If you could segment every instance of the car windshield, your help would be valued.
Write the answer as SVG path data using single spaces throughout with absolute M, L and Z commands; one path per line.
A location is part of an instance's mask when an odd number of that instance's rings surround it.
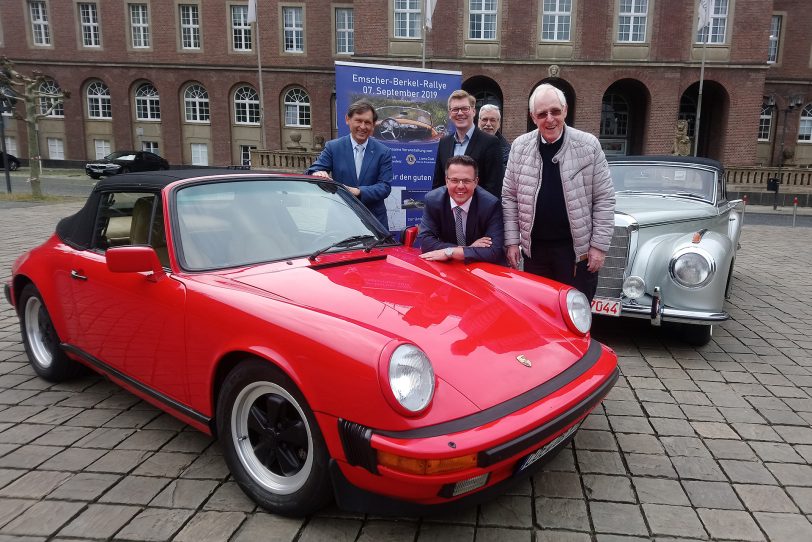
M 175 211 L 177 216 L 179 253 L 185 269 L 196 270 L 235 267 L 308 256 L 320 251 L 329 252 L 362 248 L 388 235 L 352 195 L 333 182 L 267 179 L 220 182 L 185 187 L 178 190 L 175 199 Z M 361 244 L 341 242 L 351 238 L 364 240 Z
M 636 193 L 657 194 L 669 196 L 677 196 L 700 199 L 712 202 L 715 194 L 715 175 L 712 171 L 689 166 L 657 164 L 611 164 L 611 174 L 616 192 L 621 193 Z
M 110 154 L 105 157 L 106 160 L 127 160 L 131 161 L 135 159 L 135 155 L 133 151 L 128 152 L 124 151 L 118 151 Z

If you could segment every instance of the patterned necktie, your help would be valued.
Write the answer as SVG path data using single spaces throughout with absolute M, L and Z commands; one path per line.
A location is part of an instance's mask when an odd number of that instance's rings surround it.
M 458 246 L 467 246 L 465 236 L 463 225 L 463 209 L 458 206 L 454 208 L 455 220 L 455 230 Z
M 364 152 L 364 147 L 360 145 L 355 145 L 355 165 L 356 175 L 360 182 L 360 173 L 362 165 Z

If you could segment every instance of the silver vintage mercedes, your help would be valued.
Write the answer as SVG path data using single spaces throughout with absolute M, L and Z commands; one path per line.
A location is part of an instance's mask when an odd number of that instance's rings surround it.
M 598 288 L 592 307 L 593 313 L 600 315 L 647 318 L 654 326 L 672 322 L 685 342 L 695 345 L 707 344 L 711 339 L 713 324 L 728 319 L 724 303 L 730 287 L 745 207 L 740 200 L 730 201 L 726 198 L 723 167 L 719 162 L 702 158 L 667 156 L 624 156 L 610 158 L 610 166 L 617 197 L 614 235 L 611 248 L 600 274 Z

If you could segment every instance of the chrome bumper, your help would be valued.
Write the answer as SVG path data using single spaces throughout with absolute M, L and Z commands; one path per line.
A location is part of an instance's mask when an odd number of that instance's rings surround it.
M 653 325 L 659 325 L 660 321 L 686 323 L 706 323 L 710 324 L 724 321 L 730 318 L 728 312 L 714 312 L 678 309 L 660 306 L 659 311 L 653 310 L 651 306 L 622 302 L 621 316 L 639 318 L 646 318 L 651 319 Z

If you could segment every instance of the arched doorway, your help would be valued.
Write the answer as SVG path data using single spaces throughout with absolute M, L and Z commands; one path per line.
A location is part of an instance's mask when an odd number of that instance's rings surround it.
M 729 95 L 723 85 L 713 81 L 704 81 L 701 110 L 701 114 L 697 120 L 699 109 L 699 82 L 693 83 L 681 95 L 678 120 L 686 120 L 688 124 L 688 135 L 691 139 L 692 150 L 697 149 L 696 155 L 721 160 L 725 143 L 725 136 L 729 107 Z M 697 134 L 697 122 L 699 126 L 699 133 Z M 698 145 L 694 145 L 698 136 Z
M 643 153 L 643 143 L 645 139 L 645 121 L 650 100 L 648 89 L 639 81 L 631 79 L 623 79 L 612 84 L 604 94 L 602 102 L 600 136 L 600 141 L 605 153 L 609 155 L 630 155 Z
M 567 115 L 565 121 L 568 126 L 574 126 L 576 106 L 575 93 L 574 88 L 565 80 L 558 78 L 545 78 L 537 83 L 533 87 L 528 95 L 528 106 L 529 104 L 529 99 L 535 89 L 540 85 L 546 83 L 551 85 L 559 89 L 564 93 L 567 103 Z M 531 131 L 537 128 L 528 112 L 527 119 L 527 132 Z
M 504 119 L 503 95 L 500 87 L 497 82 L 490 78 L 485 76 L 475 76 L 466 80 L 462 85 L 462 89 L 475 97 L 476 101 L 476 107 L 477 113 L 483 105 L 488 104 L 496 105 L 500 110 Z

